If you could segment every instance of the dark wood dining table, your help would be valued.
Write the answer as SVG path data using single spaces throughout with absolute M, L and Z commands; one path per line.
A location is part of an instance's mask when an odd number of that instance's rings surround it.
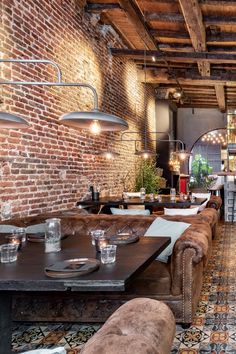
M 55 253 L 45 253 L 44 248 L 44 243 L 28 242 L 24 245 L 18 253 L 18 258 L 16 262 L 4 264 L 0 263 L 0 350 L 0 354 L 11 354 L 12 319 L 11 321 L 12 300 L 14 294 L 34 293 L 53 292 L 51 293 L 66 292 L 94 292 L 98 291 L 109 292 L 125 291 L 128 284 L 150 264 L 167 246 L 170 242 L 170 237 L 142 237 L 136 242 L 125 245 L 118 246 L 116 262 L 111 264 L 100 264 L 99 268 L 93 272 L 72 278 L 52 278 L 45 275 L 45 267 L 60 261 L 78 258 L 94 258 L 100 260 L 100 253 L 97 253 L 88 236 L 77 236 L 73 235 L 68 237 L 62 241 L 62 251 Z
M 192 206 L 199 206 L 206 202 L 207 198 L 196 198 L 192 201 L 190 198 L 186 199 L 181 199 L 177 196 L 175 201 L 170 200 L 170 195 L 161 195 L 162 200 L 158 201 L 157 199 L 151 200 L 147 196 L 143 201 L 139 197 L 135 197 L 129 198 L 124 200 L 124 199 L 118 196 L 102 197 L 95 201 L 87 199 L 88 200 L 81 200 L 77 202 L 77 207 L 96 209 L 98 209 L 102 207 L 106 207 L 107 211 L 111 207 L 117 207 L 122 206 L 127 209 L 130 206 L 137 206 L 144 205 L 145 209 L 149 209 L 151 213 L 155 207 L 166 208 L 188 208 Z

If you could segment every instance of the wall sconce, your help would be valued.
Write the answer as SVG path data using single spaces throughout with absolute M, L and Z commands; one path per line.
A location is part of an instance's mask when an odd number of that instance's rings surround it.
M 82 87 L 90 89 L 93 93 L 94 101 L 93 109 L 89 112 L 90 111 L 82 111 L 66 113 L 59 118 L 60 122 L 65 125 L 70 127 L 82 129 L 88 129 L 94 134 L 98 134 L 102 131 L 120 131 L 128 129 L 128 123 L 123 119 L 114 115 L 109 114 L 103 112 L 98 109 L 98 97 L 97 92 L 94 87 L 89 84 L 79 83 L 66 83 L 62 82 L 62 76 L 61 71 L 58 65 L 54 62 L 49 60 L 23 59 L 0 59 L 0 62 L 5 63 L 18 63 L 29 64 L 27 63 L 52 65 L 57 71 L 57 82 L 42 82 L 16 81 L 0 81 L 0 85 L 30 85 L 43 86 L 78 87 Z M 21 117 L 15 116 L 12 115 L 12 119 L 8 118 L 9 124 L 13 119 L 15 124 L 20 122 L 23 124 L 22 120 L 26 123 Z M 7 113 L 1 117 L 6 117 L 2 120 L 7 120 Z M 1 118 L 0 121 L 1 124 Z
M 103 157 L 109 160 L 111 160 L 119 156 L 120 156 L 120 154 L 113 151 L 103 151 L 105 152 L 100 152 L 98 155 Z
M 9 113 L 1 111 L 0 112 L 0 128 L 7 129 L 14 129 L 25 128 L 29 126 L 28 122 L 24 119 L 16 115 Z
M 173 152 L 176 156 L 177 155 L 180 160 L 184 160 L 188 157 L 192 155 L 191 153 L 184 149 L 184 143 L 180 140 L 170 139 L 170 134 L 166 132 L 156 131 L 151 131 L 150 134 L 164 134 L 168 135 L 168 139 L 151 139 L 148 141 L 156 141 L 172 143 L 173 142 L 179 144 L 180 144 L 181 147 Z M 137 134 L 140 132 L 136 131 L 126 131 L 128 132 L 123 132 L 121 136 L 121 141 L 133 141 L 135 142 L 135 155 L 140 156 L 146 159 L 152 156 L 154 156 L 157 154 L 154 151 L 147 149 L 147 139 L 145 135 L 145 148 L 142 150 L 138 150 L 136 146 L 137 141 L 143 141 L 139 139 L 123 139 L 124 134 Z
M 193 155 L 192 154 L 192 153 L 184 149 L 184 143 L 180 140 L 175 140 L 175 142 L 179 143 L 181 147 L 181 148 L 176 150 L 174 153 L 174 154 L 178 156 L 180 160 L 184 161 L 187 158 Z

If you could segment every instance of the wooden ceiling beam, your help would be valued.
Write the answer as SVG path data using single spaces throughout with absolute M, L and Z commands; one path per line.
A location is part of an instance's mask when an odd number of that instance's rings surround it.
M 204 22 L 205 26 L 218 26 L 222 25 L 220 26 L 226 25 L 224 26 L 235 25 L 236 23 L 236 17 L 234 16 L 230 17 L 222 16 L 223 17 L 215 16 L 204 16 Z
M 193 47 L 196 52 L 206 52 L 206 35 L 205 28 L 203 23 L 202 14 L 200 7 L 197 0 L 179 0 L 179 2 L 185 21 L 192 43 Z M 202 76 L 210 76 L 210 62 L 199 62 L 197 63 L 199 71 Z
M 182 15 L 183 14 L 171 13 L 162 13 L 152 12 L 154 13 L 148 12 L 145 16 L 147 21 L 150 22 L 155 21 L 159 22 L 184 23 L 184 19 Z
M 153 38 L 150 34 L 147 28 L 139 10 L 135 4 L 132 0 L 118 0 L 119 2 L 120 7 L 124 10 L 133 26 L 134 26 L 137 33 L 142 39 L 144 42 L 147 48 L 153 50 L 157 49 L 157 46 L 154 39 Z
M 206 51 L 206 36 L 205 29 L 203 23 L 201 10 L 197 0 L 179 0 L 179 2 L 185 21 L 188 30 L 194 49 L 199 52 L 203 52 Z
M 235 87 L 236 85 L 236 74 L 235 76 L 230 79 L 231 80 L 226 80 L 219 77 L 204 78 L 202 77 L 197 78 L 187 77 L 177 77 L 179 83 L 183 88 L 185 84 L 186 85 L 202 86 L 207 85 L 211 86 L 220 85 L 231 87 Z M 175 84 L 176 86 L 176 77 L 174 78 L 170 77 L 170 75 L 156 71 L 152 71 L 148 70 L 146 72 L 146 78 L 143 71 L 139 71 L 138 73 L 138 77 L 140 82 L 145 82 L 145 78 L 147 83 L 154 84 L 168 84 L 166 85 Z
M 215 85 L 215 90 L 216 96 L 220 111 L 223 112 L 225 112 L 226 108 L 225 94 L 224 89 L 224 85 Z
M 235 0 L 199 0 L 199 3 L 202 5 L 209 5 L 226 6 L 235 5 Z
M 236 64 L 236 54 L 213 53 L 205 52 L 182 52 L 170 51 L 166 53 L 156 50 L 149 50 L 146 52 L 147 60 L 151 60 L 153 56 L 156 58 L 156 61 L 161 61 L 165 60 L 175 62 L 188 62 L 186 63 L 195 62 L 202 62 L 207 61 L 211 63 L 218 63 L 220 64 L 225 63 L 229 63 Z M 137 59 L 144 60 L 144 55 L 143 50 L 131 50 L 127 49 L 111 48 L 110 51 L 113 56 L 125 57 L 131 59 Z
M 168 30 L 162 30 L 154 29 L 150 29 L 150 33 L 155 37 L 155 36 L 160 37 L 170 38 L 175 39 L 190 39 L 189 34 L 186 32 L 180 32 Z

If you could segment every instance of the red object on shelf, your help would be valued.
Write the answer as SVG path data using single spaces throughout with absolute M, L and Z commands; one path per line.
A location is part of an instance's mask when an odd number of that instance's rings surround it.
M 188 186 L 189 179 L 189 175 L 180 175 L 179 180 L 179 192 L 182 193 L 187 194 L 188 190 L 187 186 Z

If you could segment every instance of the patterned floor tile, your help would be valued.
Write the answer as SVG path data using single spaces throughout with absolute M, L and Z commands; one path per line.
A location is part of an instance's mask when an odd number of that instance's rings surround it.
M 236 354 L 236 264 L 235 260 L 236 248 L 236 224 L 226 224 L 221 224 L 219 234 L 213 241 L 212 257 L 209 261 L 204 277 L 203 285 L 198 308 L 194 319 L 190 328 L 183 330 L 181 326 L 176 325 L 176 334 L 172 349 L 171 354 Z M 100 328 L 100 324 L 75 324 L 61 323 L 47 324 L 43 323 L 35 324 L 23 324 L 17 324 L 14 328 L 12 345 L 15 352 L 20 352 L 32 349 L 47 348 L 52 348 L 58 346 L 63 346 L 67 350 L 67 354 L 78 354 L 83 344 Z

